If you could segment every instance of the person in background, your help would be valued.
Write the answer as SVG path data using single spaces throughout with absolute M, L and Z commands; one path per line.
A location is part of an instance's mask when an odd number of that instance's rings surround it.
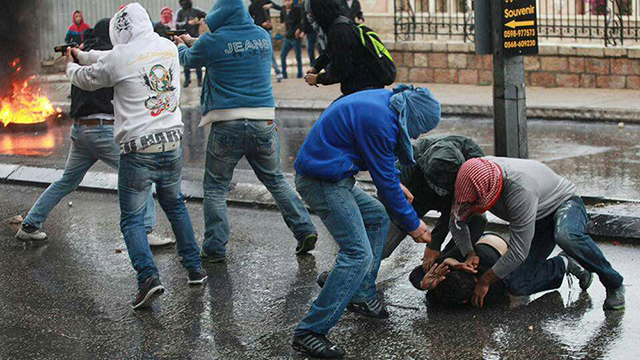
M 364 23 L 364 18 L 361 6 L 359 0 L 341 0 L 347 12 L 347 16 L 353 21 L 358 24 Z
M 199 37 L 199 32 L 200 24 L 206 16 L 205 12 L 197 8 L 194 8 L 192 0 L 178 0 L 181 7 L 177 14 L 176 21 L 176 25 L 177 29 L 184 29 L 193 38 Z M 191 82 L 191 68 L 184 67 L 185 81 L 183 85 L 185 88 L 189 86 Z M 200 88 L 202 85 L 202 67 L 196 67 L 195 70 L 197 79 L 197 83 Z
M 113 87 L 92 91 L 84 91 L 72 85 L 71 92 L 71 103 L 69 116 L 75 120 L 71 128 L 71 146 L 63 174 L 61 179 L 51 184 L 38 199 L 29 212 L 16 235 L 19 240 L 45 240 L 48 236 L 41 229 L 49 214 L 62 199 L 77 188 L 92 165 L 101 160 L 112 168 L 117 170 L 119 165 L 120 149 L 113 139 L 114 110 L 112 102 L 113 98 Z M 109 18 L 100 20 L 96 23 L 95 28 L 87 31 L 84 46 L 85 51 L 107 51 L 112 49 L 109 33 Z M 162 239 L 151 234 L 155 225 L 155 206 L 151 192 L 144 220 L 145 228 L 150 240 L 150 245 L 167 245 L 171 240 Z
M 272 38 L 272 32 L 273 26 L 269 12 L 271 1 L 269 0 L 252 0 L 249 6 L 249 13 L 254 21 L 255 25 L 260 26 L 268 32 L 270 38 Z M 276 74 L 276 79 L 279 83 L 283 78 L 283 77 L 276 61 L 275 52 L 272 51 L 272 67 Z M 272 44 L 273 40 L 271 40 Z M 273 43 L 272 47 L 273 50 Z
M 176 23 L 174 17 L 174 13 L 173 11 L 170 7 L 166 6 L 162 8 L 160 13 L 161 17 L 161 21 L 159 23 L 163 24 L 165 26 L 170 30 L 176 30 Z
M 307 12 L 307 5 L 306 3 L 310 0 L 306 0 L 304 5 L 305 13 L 302 26 L 303 36 L 306 36 L 307 40 L 307 50 L 311 68 L 314 67 L 316 62 L 315 52 L 316 46 L 320 55 L 324 52 L 320 44 L 319 39 L 319 35 L 316 29 L 317 26 L 313 26 L 309 19 L 309 12 Z
M 92 27 L 84 21 L 83 14 L 80 10 L 73 11 L 72 20 L 72 25 L 69 27 L 65 37 L 65 43 L 75 43 L 79 45 L 83 43 L 85 39 L 85 32 Z
M 297 239 L 296 254 L 304 254 L 314 249 L 317 238 L 317 231 L 311 220 L 307 210 L 296 192 L 284 177 L 280 163 L 280 148 L 275 122 L 275 100 L 273 94 L 270 68 L 272 47 L 269 35 L 264 29 L 255 24 L 242 0 L 218 0 L 206 18 L 206 22 L 212 32 L 204 34 L 197 40 L 185 35 L 176 38 L 180 61 L 183 66 L 207 66 L 201 99 L 202 119 L 200 126 L 212 124 L 206 150 L 205 175 L 203 184 L 204 196 L 203 204 L 205 225 L 205 237 L 201 256 L 206 263 L 225 262 L 230 229 L 227 212 L 227 196 L 236 165 L 245 156 L 259 179 L 271 193 L 287 225 Z
M 305 80 L 310 86 L 319 85 L 330 85 L 339 83 L 343 96 L 364 90 L 384 88 L 384 84 L 380 81 L 371 68 L 371 62 L 375 60 L 370 55 L 362 44 L 362 40 L 356 33 L 353 22 L 345 16 L 345 8 L 342 4 L 342 0 L 310 0 L 311 15 L 326 35 L 327 40 L 324 54 L 317 58 L 314 66 L 307 73 Z
M 317 278 L 322 290 L 294 331 L 292 346 L 295 350 L 311 356 L 325 358 L 343 358 L 346 351 L 325 337 L 338 322 L 345 309 L 370 318 L 386 318 L 390 315 L 378 298 L 376 284 L 383 246 L 390 223 L 389 216 L 418 243 L 431 242 L 430 232 L 410 204 L 413 196 L 400 182 L 395 165 L 396 159 L 408 166 L 415 163 L 411 140 L 436 127 L 441 117 L 440 104 L 428 89 L 404 85 L 400 85 L 392 90 L 379 89 L 359 92 L 336 101 L 325 110 L 313 126 L 300 149 L 294 166 L 296 171 L 295 187 L 302 197 L 321 219 L 340 249 L 333 268 L 325 279 Z M 355 174 L 368 170 L 375 185 L 379 201 L 355 185 Z
M 285 24 L 285 33 L 283 45 L 281 52 L 282 72 L 284 78 L 287 79 L 288 76 L 286 68 L 287 64 L 286 59 L 289 52 L 293 48 L 295 53 L 298 71 L 297 74 L 297 78 L 303 78 L 301 49 L 302 45 L 301 40 L 304 35 L 302 28 L 302 23 L 304 15 L 304 10 L 299 6 L 294 4 L 294 0 L 284 0 L 284 7 L 273 3 L 268 4 L 281 12 L 280 17 L 281 23 Z M 270 9 L 267 5 L 266 9 Z
M 182 175 L 182 150 L 181 141 L 184 127 L 180 106 L 180 80 L 175 70 L 179 65 L 177 47 L 170 41 L 162 38 L 153 31 L 152 23 L 146 10 L 138 3 L 132 3 L 121 9 L 110 21 L 109 32 L 114 46 L 112 50 L 104 52 L 85 52 L 70 48 L 67 52 L 67 66 L 66 73 L 72 84 L 86 91 L 93 91 L 106 87 L 114 87 L 115 130 L 113 135 L 120 146 L 120 160 L 118 172 L 118 197 L 121 211 L 120 226 L 132 265 L 137 272 L 138 292 L 132 303 L 134 310 L 151 306 L 154 300 L 164 292 L 143 225 L 143 218 L 147 207 L 146 203 L 152 184 L 156 185 L 159 202 L 169 221 L 177 241 L 177 252 L 188 275 L 187 284 L 192 285 L 202 285 L 207 278 L 199 256 L 200 249 L 196 241 L 188 210 L 181 191 Z M 78 59 L 82 66 L 73 62 L 74 57 Z

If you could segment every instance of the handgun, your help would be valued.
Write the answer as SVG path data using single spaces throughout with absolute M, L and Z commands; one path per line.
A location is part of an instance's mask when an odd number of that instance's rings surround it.
M 166 33 L 170 37 L 183 35 L 187 33 L 187 31 L 183 29 L 178 29 L 180 30 L 167 30 Z
M 67 49 L 70 47 L 74 48 L 79 46 L 78 45 L 77 43 L 70 43 L 68 44 L 55 46 L 54 49 L 55 52 L 60 53 L 66 53 Z

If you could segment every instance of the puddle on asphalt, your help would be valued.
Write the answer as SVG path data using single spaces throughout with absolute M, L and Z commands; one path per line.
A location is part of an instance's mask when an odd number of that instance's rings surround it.
M 637 145 L 640 138 L 640 126 L 628 125 L 622 128 L 612 123 L 580 123 L 565 121 L 553 121 L 529 120 L 529 137 L 530 157 L 543 161 L 560 174 L 577 184 L 582 194 L 621 198 L 640 199 L 640 149 Z M 0 154 L 13 156 L 6 162 L 19 162 L 14 157 L 48 157 L 49 166 L 55 160 L 56 166 L 63 167 L 70 142 L 68 137 L 70 124 L 68 120 L 62 125 L 51 125 L 47 131 L 31 132 L 7 132 L 0 129 Z M 313 111 L 277 110 L 277 121 L 283 171 L 291 173 L 297 152 L 314 121 L 321 112 Z M 492 120 L 483 118 L 446 117 L 431 135 L 458 134 L 471 137 L 479 143 L 488 155 L 493 153 L 493 133 Z M 184 162 L 186 167 L 200 168 L 204 166 L 205 152 L 209 129 L 199 127 L 199 109 L 184 109 L 185 134 L 184 139 Z M 243 159 L 237 166 L 241 169 L 251 169 L 249 163 Z

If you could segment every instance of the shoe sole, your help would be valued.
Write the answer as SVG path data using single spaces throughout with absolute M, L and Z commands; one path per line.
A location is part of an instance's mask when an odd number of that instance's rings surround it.
M 315 358 L 328 359 L 343 359 L 344 357 L 345 356 L 335 357 L 325 357 L 317 355 L 314 355 L 312 351 L 311 351 L 299 344 L 295 342 L 292 342 L 292 349 L 304 355 L 307 355 Z
M 168 243 L 155 245 L 149 244 L 150 247 L 156 249 L 169 248 L 175 246 L 176 242 L 170 242 Z
M 627 304 L 621 304 L 623 305 L 615 306 L 611 306 L 603 305 L 603 310 L 621 310 L 625 309 L 626 305 Z
M 224 262 L 226 258 L 213 259 L 206 257 L 201 257 L 201 260 L 203 264 L 215 264 Z
M 315 249 L 315 245 L 317 241 L 317 237 L 312 237 L 310 238 L 304 239 L 300 248 L 296 249 L 296 254 L 298 255 L 302 255 L 307 253 Z
M 205 277 L 199 280 L 188 280 L 188 284 L 191 285 L 200 285 L 204 283 L 208 278 L 208 276 L 205 276 Z
M 151 289 L 140 303 L 134 306 L 133 307 L 134 310 L 140 309 L 147 308 L 151 307 L 153 303 L 158 297 L 164 293 L 165 289 L 162 285 L 159 285 Z
M 42 238 L 36 238 L 31 236 L 27 233 L 22 231 L 19 231 L 15 236 L 15 238 L 21 241 L 42 241 L 47 239 L 47 236 L 46 236 Z M 27 234 L 25 235 L 21 235 L 21 233 Z

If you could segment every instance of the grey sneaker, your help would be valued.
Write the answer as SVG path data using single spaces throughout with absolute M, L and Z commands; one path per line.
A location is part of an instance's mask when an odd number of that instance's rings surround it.
M 574 259 L 568 255 L 564 252 L 561 252 L 559 255 L 564 257 L 568 260 L 567 273 L 572 275 L 576 277 L 579 282 L 579 286 L 582 290 L 586 290 L 590 287 L 593 282 L 594 274 L 586 270 Z
M 206 271 L 203 269 L 191 269 L 188 273 L 188 284 L 191 285 L 200 285 L 204 284 L 208 277 Z
M 279 74 L 276 74 L 276 79 L 279 84 L 283 79 L 283 75 L 281 73 L 277 73 Z
M 206 255 L 204 251 L 202 250 L 201 249 L 200 255 L 202 262 L 208 264 L 214 264 L 224 262 L 225 258 L 224 256 L 222 257 L 213 257 Z
M 35 227 L 26 224 L 22 224 L 15 237 L 18 239 L 25 241 L 41 241 L 46 239 L 47 237 L 46 233 Z
M 613 290 L 607 289 L 607 296 L 603 305 L 604 310 L 621 310 L 625 308 L 625 289 L 624 284 L 618 288 Z

